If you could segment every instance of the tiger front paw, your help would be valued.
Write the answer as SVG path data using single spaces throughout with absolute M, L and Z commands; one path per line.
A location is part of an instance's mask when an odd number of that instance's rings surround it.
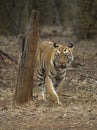
M 62 106 L 62 102 L 58 99 L 59 100 L 55 101 L 55 104 L 59 105 L 57 106 Z
M 45 102 L 43 101 L 47 101 L 46 100 L 45 94 L 39 94 L 38 97 L 38 101 Z
M 60 101 L 58 96 L 52 98 L 51 97 L 49 98 L 50 104 L 55 105 L 62 106 L 62 105 L 61 101 Z

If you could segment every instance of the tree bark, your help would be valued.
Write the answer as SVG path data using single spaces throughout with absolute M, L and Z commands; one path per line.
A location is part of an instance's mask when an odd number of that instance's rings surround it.
M 35 61 L 35 54 L 37 46 L 39 30 L 38 26 L 39 24 L 39 12 L 37 11 L 32 11 L 32 14 L 30 18 L 30 22 L 28 28 L 25 38 L 25 40 L 23 40 L 23 46 L 21 59 L 19 69 L 17 80 L 16 88 L 15 92 L 14 103 L 17 105 L 21 105 L 30 101 L 31 99 L 32 101 L 33 89 L 33 77 Z

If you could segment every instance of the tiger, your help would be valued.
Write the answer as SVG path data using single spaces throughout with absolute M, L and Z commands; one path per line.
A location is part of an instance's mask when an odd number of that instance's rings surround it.
M 49 98 L 50 101 L 56 104 L 61 105 L 63 105 L 62 104 L 59 98 L 58 93 L 59 93 L 58 90 L 60 90 L 61 87 L 64 86 L 64 85 L 66 70 L 69 64 L 71 64 L 73 60 L 73 44 L 71 43 L 67 44 L 69 45 L 64 45 L 60 44 L 50 41 L 44 41 L 38 45 L 36 52 L 36 66 L 37 70 L 36 79 L 37 85 L 39 86 L 40 92 L 40 99 L 38 100 L 46 100 L 46 96 L 44 95 L 48 94 Z

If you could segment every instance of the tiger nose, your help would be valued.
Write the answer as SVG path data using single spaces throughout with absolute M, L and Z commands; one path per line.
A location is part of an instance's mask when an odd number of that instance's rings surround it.
M 64 65 L 63 61 L 61 64 L 62 65 Z
M 61 63 L 60 67 L 62 68 L 66 68 L 66 64 L 65 63 Z

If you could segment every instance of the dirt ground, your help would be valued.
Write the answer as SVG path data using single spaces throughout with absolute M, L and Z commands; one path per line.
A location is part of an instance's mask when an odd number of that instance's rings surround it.
M 46 33 L 46 35 L 41 35 L 41 40 L 49 39 L 58 42 L 62 43 L 72 41 L 74 42 L 74 61 L 72 65 L 72 69 L 67 70 L 66 79 L 60 98 L 63 104 L 62 106 L 51 106 L 50 107 L 48 103 L 39 103 L 37 99 L 38 98 L 34 98 L 32 102 L 25 106 L 20 107 L 18 108 L 14 108 L 13 104 L 13 100 L 17 75 L 18 69 L 18 64 L 15 62 L 9 59 L 5 56 L 1 54 L 0 55 L 0 130 L 97 130 L 97 41 L 95 40 L 77 41 L 74 37 L 70 37 L 67 34 L 64 38 L 64 34 L 59 36 L 59 34 L 58 36 L 54 30 L 52 33 Z M 0 49 L 7 53 L 8 54 L 14 59 L 12 60 L 18 61 L 19 55 L 20 53 L 19 48 L 17 44 L 17 37 L 13 36 L 8 37 L 0 36 Z

